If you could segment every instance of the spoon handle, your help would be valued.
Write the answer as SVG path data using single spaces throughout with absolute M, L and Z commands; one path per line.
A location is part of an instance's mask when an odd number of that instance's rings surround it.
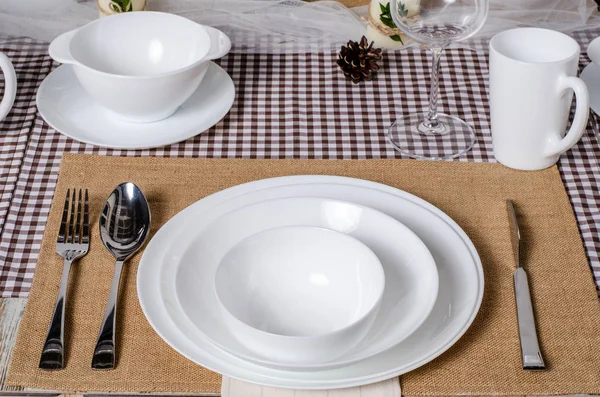
M 113 369 L 115 365 L 116 348 L 115 343 L 116 313 L 117 303 L 117 298 L 119 289 L 120 279 L 123 267 L 124 261 L 117 261 L 115 267 L 112 284 L 102 324 L 94 352 L 92 362 L 92 369 L 102 370 Z

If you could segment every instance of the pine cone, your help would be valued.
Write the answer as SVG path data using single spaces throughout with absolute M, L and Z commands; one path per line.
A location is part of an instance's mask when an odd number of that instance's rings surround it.
M 382 49 L 377 48 L 373 48 L 374 42 L 369 45 L 367 38 L 363 36 L 360 42 L 349 41 L 347 46 L 342 46 L 336 62 L 343 72 L 346 78 L 357 84 L 362 81 L 372 81 L 376 76 L 379 67 L 377 62 L 382 59 Z

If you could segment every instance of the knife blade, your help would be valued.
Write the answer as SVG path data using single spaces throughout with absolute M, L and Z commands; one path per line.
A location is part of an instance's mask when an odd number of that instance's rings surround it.
M 541 370 L 545 369 L 544 361 L 540 350 L 536 328 L 534 315 L 527 275 L 522 266 L 521 259 L 521 237 L 519 227 L 513 202 L 507 199 L 507 210 L 508 214 L 513 252 L 515 263 L 517 269 L 513 275 L 517 310 L 517 316 L 522 356 L 522 361 L 523 369 L 528 370 Z

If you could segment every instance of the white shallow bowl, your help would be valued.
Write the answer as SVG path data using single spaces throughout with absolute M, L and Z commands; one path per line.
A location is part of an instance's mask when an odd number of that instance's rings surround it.
M 205 75 L 210 61 L 226 54 L 232 48 L 229 38 L 220 31 L 173 14 L 154 12 L 129 12 L 98 19 L 78 29 L 62 34 L 51 43 L 49 49 L 50 57 L 59 62 L 74 65 L 74 72 L 85 91 L 98 103 L 127 121 L 138 122 L 148 122 L 160 120 L 169 116 L 195 92 Z
M 232 332 L 247 348 L 265 358 L 287 364 L 309 364 L 327 362 L 346 353 L 362 340 L 373 324 L 385 288 L 385 278 L 382 266 L 375 254 L 365 245 L 353 237 L 324 228 L 304 226 L 289 226 L 265 230 L 246 238 L 233 247 L 224 257 L 217 270 L 215 279 L 216 293 L 224 309 L 224 318 Z
M 278 369 L 310 371 L 341 367 L 373 356 L 399 343 L 413 333 L 426 319 L 435 303 L 438 290 L 438 275 L 436 266 L 431 254 L 423 242 L 403 224 L 380 212 L 364 206 L 340 200 L 311 197 L 284 198 L 269 200 L 267 195 L 263 200 L 229 208 L 212 220 L 204 217 L 191 220 L 198 228 L 178 243 L 176 261 L 165 265 L 161 278 L 166 286 L 161 292 L 165 300 L 174 303 L 171 312 L 182 311 L 192 323 L 198 342 L 207 339 L 224 350 L 247 361 Z M 215 289 L 215 276 L 220 262 L 234 246 L 248 237 L 269 229 L 299 225 L 325 228 L 347 234 L 367 245 L 378 257 L 384 269 L 386 287 L 380 308 L 371 331 L 357 347 L 340 358 L 317 364 L 286 364 L 257 354 L 237 339 L 223 317 L 223 311 L 219 303 Z

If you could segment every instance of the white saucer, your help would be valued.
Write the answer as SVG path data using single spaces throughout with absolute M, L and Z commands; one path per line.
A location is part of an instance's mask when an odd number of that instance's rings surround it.
M 171 274 L 163 274 L 162 278 L 166 283 L 162 292 L 164 300 L 175 296 L 180 307 L 198 330 L 198 340 L 207 339 L 224 350 L 251 362 L 277 369 L 312 371 L 342 367 L 374 356 L 402 342 L 420 327 L 431 313 L 438 294 L 438 273 L 433 257 L 423 242 L 409 229 L 395 219 L 371 208 L 348 202 L 326 198 L 306 197 L 295 197 L 260 201 L 239 207 L 210 222 L 208 217 L 198 217 L 193 223 L 195 229 L 182 232 L 176 243 L 164 249 L 178 253 L 177 260 L 165 266 Z M 215 274 L 221 260 L 232 247 L 248 237 L 265 231 L 278 229 L 287 226 L 309 226 L 332 230 L 349 235 L 367 246 L 378 256 L 385 273 L 385 291 L 375 323 L 364 342 L 344 356 L 325 362 L 285 362 L 267 359 L 238 341 L 235 332 L 228 323 L 223 321 L 223 310 L 217 298 L 215 287 Z
M 580 76 L 588 88 L 590 104 L 590 108 L 598 115 L 600 115 L 600 65 L 593 63 L 591 63 L 585 67 Z
M 212 62 L 207 74 L 197 91 L 172 116 L 160 121 L 151 123 L 134 123 L 123 121 L 106 109 L 95 103 L 78 82 L 71 65 L 62 65 L 48 75 L 39 88 L 36 99 L 38 110 L 45 121 L 56 130 L 73 139 L 98 146 L 120 149 L 142 149 L 158 147 L 182 141 L 199 134 L 215 125 L 229 112 L 235 97 L 235 87 L 229 75 L 220 67 Z

